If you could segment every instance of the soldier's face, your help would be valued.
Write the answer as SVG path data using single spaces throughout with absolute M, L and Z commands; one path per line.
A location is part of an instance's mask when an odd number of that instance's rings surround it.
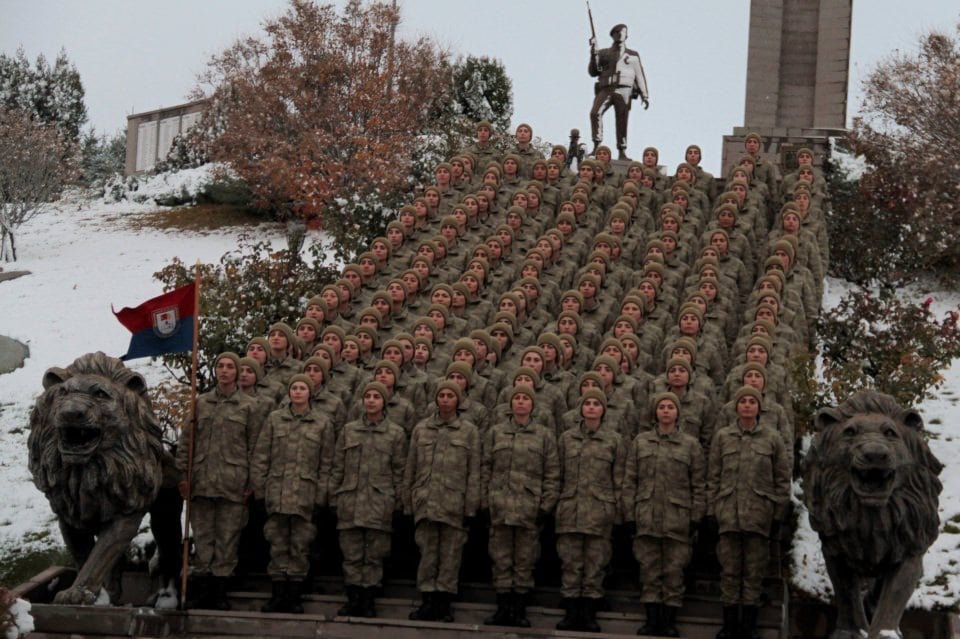
M 309 403 L 310 395 L 310 387 L 304 382 L 298 381 L 291 384 L 288 392 L 292 405 L 302 406 Z
M 627 27 L 622 27 L 612 33 L 613 41 L 618 44 L 625 42 L 627 38 Z
M 689 382 L 689 374 L 685 367 L 677 365 L 671 367 L 667 372 L 667 380 L 670 385 L 676 387 L 685 387 Z
M 691 147 L 686 150 L 685 157 L 685 161 L 694 166 L 696 166 L 700 163 L 701 159 L 701 152 L 697 147 Z
M 303 324 L 297 327 L 297 335 L 302 339 L 309 344 L 311 344 L 315 341 L 317 333 L 315 328 L 309 324 Z
M 691 313 L 686 313 L 680 317 L 679 324 L 680 332 L 685 335 L 696 335 L 699 331 L 700 325 L 699 321 L 695 315 Z
M 742 397 L 737 401 L 736 408 L 738 417 L 744 420 L 751 420 L 755 419 L 759 413 L 760 405 L 756 398 L 749 395 Z
M 768 358 L 768 354 L 765 348 L 759 345 L 753 345 L 748 347 L 746 354 L 746 362 L 754 362 L 766 365 Z
M 344 360 L 350 363 L 356 362 L 360 354 L 359 344 L 350 339 L 349 341 L 345 342 L 341 351 L 341 355 Z
M 400 340 L 404 362 L 411 361 L 414 355 L 415 347 L 413 343 L 407 340 Z
M 241 387 L 245 388 L 249 388 L 255 385 L 256 381 L 256 374 L 250 366 L 241 365 L 238 375 L 238 382 Z
M 376 264 L 374 260 L 369 258 L 364 258 L 360 260 L 359 265 L 362 275 L 362 277 L 367 278 L 372 277 L 376 272 Z
M 391 361 L 399 367 L 403 365 L 403 353 L 401 349 L 394 346 L 390 346 L 384 350 L 382 356 L 384 360 Z
M 267 358 L 267 351 L 259 344 L 251 344 L 246 351 L 246 356 L 250 357 L 258 361 L 261 365 L 265 363 Z
M 598 400 L 594 398 L 586 398 L 581 405 L 581 414 L 585 419 L 592 420 L 598 420 L 602 418 L 605 410 L 603 404 Z
M 490 140 L 491 134 L 491 130 L 487 127 L 481 127 L 477 129 L 477 137 L 478 141 L 482 142 L 486 142 Z
M 367 415 L 377 415 L 382 412 L 385 402 L 380 392 L 373 390 L 367 390 L 363 396 L 363 400 L 364 409 Z
M 749 154 L 754 155 L 759 151 L 760 147 L 760 141 L 757 139 L 752 137 L 745 140 L 744 145 L 745 149 Z
M 542 372 L 543 366 L 543 359 L 538 353 L 527 353 L 522 357 L 521 365 L 530 368 L 538 373 Z
M 268 341 L 271 349 L 275 352 L 285 351 L 289 345 L 288 341 L 285 335 L 282 331 L 277 330 L 269 332 Z
M 374 346 L 374 339 L 367 331 L 362 331 L 357 334 L 357 340 L 363 353 L 370 353 Z
M 546 171 L 547 179 L 553 181 L 559 179 L 560 173 L 561 170 L 559 166 L 548 165 Z
M 670 400 L 661 400 L 656 407 L 656 419 L 661 426 L 667 426 L 676 424 L 679 412 L 678 408 L 674 402 Z
M 422 344 L 417 344 L 414 349 L 413 361 L 418 364 L 424 364 L 429 360 L 430 356 L 430 351 L 427 346 Z
M 439 390 L 436 396 L 436 405 L 443 411 L 452 411 L 456 410 L 459 401 L 457 395 L 452 390 L 445 388 Z
M 392 370 L 387 367 L 380 367 L 375 372 L 374 380 L 381 383 L 389 389 L 393 388 L 396 380 Z M 364 399 L 366 399 L 365 395 Z
M 522 144 L 529 143 L 532 138 L 532 131 L 529 127 L 525 126 L 519 126 L 516 131 L 516 138 L 517 142 Z
M 742 380 L 744 385 L 748 385 L 762 391 L 765 384 L 765 377 L 758 371 L 754 370 L 750 370 L 745 372 Z
M 218 383 L 225 385 L 231 385 L 235 384 L 237 380 L 238 372 L 235 362 L 227 357 L 222 357 L 217 362 L 215 368 L 215 373 Z
M 311 318 L 321 323 L 325 320 L 325 313 L 323 307 L 316 305 L 311 305 L 307 307 L 305 314 L 306 317 Z
M 312 381 L 315 387 L 320 387 L 323 383 L 323 370 L 318 364 L 310 364 L 305 368 L 304 372 Z
M 533 407 L 533 400 L 527 393 L 516 393 L 511 400 L 511 410 L 515 416 L 525 417 L 531 414 Z

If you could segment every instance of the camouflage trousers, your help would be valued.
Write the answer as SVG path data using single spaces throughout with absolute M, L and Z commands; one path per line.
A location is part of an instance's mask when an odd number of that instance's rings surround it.
M 489 554 L 492 561 L 492 581 L 497 592 L 505 592 L 514 591 L 523 593 L 532 590 L 534 586 L 533 572 L 540 553 L 539 530 L 507 525 L 497 525 L 490 528 L 489 541 Z
M 747 605 L 759 605 L 762 594 L 762 582 L 769 560 L 770 541 L 767 537 L 753 533 L 721 532 L 717 547 L 717 558 L 721 566 L 721 597 L 724 605 L 742 604 Z
M 691 547 L 689 543 L 673 539 L 648 536 L 637 536 L 633 543 L 633 553 L 640 566 L 641 593 L 640 601 L 644 603 L 663 603 L 669 606 L 678 607 L 682 606 L 684 591 L 684 570 L 691 557 Z
M 597 535 L 577 533 L 558 533 L 556 544 L 558 554 L 561 560 L 561 596 L 565 598 L 600 598 L 605 595 L 602 585 L 605 574 L 605 569 L 611 558 L 612 546 L 609 538 Z
M 297 515 L 270 513 L 264 527 L 264 535 L 270 545 L 270 561 L 267 567 L 267 572 L 271 579 L 296 578 L 303 579 L 307 575 L 309 568 L 309 551 L 310 545 L 316 534 L 316 528 L 311 521 Z
M 219 577 L 227 577 L 232 575 L 238 561 L 238 549 L 240 534 L 247 521 L 247 508 L 242 504 L 219 498 L 195 497 L 190 502 L 191 511 L 190 524 L 193 531 L 195 551 L 193 574 L 197 576 L 213 575 Z
M 421 556 L 417 572 L 417 588 L 422 592 L 441 592 L 456 593 L 458 589 L 459 573 L 462 556 L 462 548 L 467 539 L 467 531 L 462 529 L 435 521 L 423 520 L 416 523 L 414 537 Z
M 340 546 L 343 556 L 343 570 L 345 584 L 366 587 L 380 586 L 382 581 L 384 558 L 389 555 L 391 547 L 391 533 L 368 528 L 354 527 L 339 530 L 339 538 Z

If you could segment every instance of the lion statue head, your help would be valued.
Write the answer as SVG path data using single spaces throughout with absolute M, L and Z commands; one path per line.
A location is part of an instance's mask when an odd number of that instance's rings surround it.
M 824 558 L 834 590 L 837 620 L 831 639 L 898 637 L 901 615 L 922 573 L 922 557 L 939 533 L 938 498 L 943 486 L 938 477 L 943 467 L 930 450 L 922 434 L 923 420 L 916 411 L 900 407 L 892 397 L 875 391 L 859 391 L 837 407 L 822 409 L 816 416 L 817 433 L 804 460 L 804 500 L 809 510 L 811 527 L 819 533 Z M 866 603 L 861 594 L 861 578 L 873 578 L 874 584 Z
M 30 417 L 29 466 L 35 484 L 48 498 L 61 523 L 77 529 L 94 529 L 118 516 L 146 512 L 156 497 L 162 479 L 161 464 L 163 449 L 161 429 L 152 410 L 143 377 L 127 369 L 120 360 L 99 352 L 83 355 L 66 368 L 49 368 L 43 378 L 44 391 L 37 400 Z

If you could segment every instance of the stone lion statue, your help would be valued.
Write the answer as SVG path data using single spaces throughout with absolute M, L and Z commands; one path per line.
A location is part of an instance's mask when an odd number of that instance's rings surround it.
M 819 533 L 827 570 L 833 586 L 838 623 L 830 639 L 902 638 L 899 627 L 902 614 L 922 574 L 922 557 L 939 532 L 938 497 L 943 487 L 938 477 L 943 467 L 930 450 L 922 434 L 923 420 L 915 410 L 901 408 L 891 396 L 874 391 L 859 391 L 837 407 L 822 409 L 816 416 L 817 433 L 804 462 L 804 496 L 813 529 Z M 861 592 L 862 578 L 873 581 L 866 603 Z
M 38 398 L 30 416 L 29 467 L 36 487 L 44 493 L 58 519 L 64 541 L 80 571 L 71 587 L 56 594 L 55 603 L 83 605 L 95 604 L 101 591 L 108 589 L 108 581 L 136 533 L 145 514 L 152 511 L 153 529 L 160 553 L 161 572 L 169 580 L 179 573 L 180 503 L 159 500 L 166 467 L 172 468 L 172 456 L 163 444 L 162 433 L 147 395 L 144 377 L 127 369 L 121 361 L 99 352 L 82 355 L 66 368 L 48 368 L 43 377 L 44 392 Z M 162 493 L 176 495 L 175 487 Z

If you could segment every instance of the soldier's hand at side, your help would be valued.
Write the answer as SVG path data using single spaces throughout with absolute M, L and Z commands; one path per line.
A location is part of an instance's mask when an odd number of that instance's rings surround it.
M 649 108 L 649 100 L 645 98 L 643 98 L 642 100 L 642 104 L 645 111 L 646 110 Z

